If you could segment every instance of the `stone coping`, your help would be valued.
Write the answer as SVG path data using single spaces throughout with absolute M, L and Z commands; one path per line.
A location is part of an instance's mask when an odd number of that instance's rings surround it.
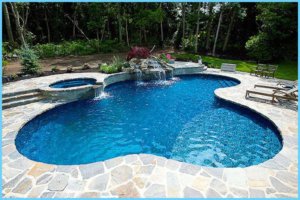
M 59 102 L 43 101 L 8 109 L 3 111 L 2 150 L 2 169 L 3 197 L 10 197 L 131 197 L 297 197 L 298 189 L 298 161 L 297 157 L 298 151 L 298 128 L 297 111 L 291 110 L 278 105 L 273 105 L 245 99 L 245 90 L 253 87 L 255 83 L 261 82 L 266 83 L 273 80 L 267 80 L 244 73 L 233 73 L 209 69 L 201 74 L 222 75 L 237 79 L 242 83 L 237 86 L 215 89 L 216 96 L 223 99 L 249 108 L 261 114 L 269 119 L 278 127 L 283 139 L 283 149 L 271 159 L 257 165 L 243 168 L 212 168 L 194 165 L 148 154 L 138 154 L 123 156 L 100 162 L 82 165 L 51 165 L 29 160 L 16 150 L 14 140 L 21 127 L 33 118 L 42 113 L 66 102 Z M 26 87 L 30 88 L 39 84 L 41 80 L 28 79 Z M 103 80 L 109 76 L 98 73 L 90 76 L 98 76 Z M 10 86 L 4 86 L 3 90 L 8 91 Z M 118 82 L 116 79 L 111 82 Z M 119 76 L 114 74 L 115 78 Z

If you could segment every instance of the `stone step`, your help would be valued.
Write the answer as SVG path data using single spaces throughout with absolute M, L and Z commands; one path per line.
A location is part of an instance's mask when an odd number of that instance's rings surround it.
M 27 99 L 38 96 L 41 93 L 37 92 L 30 92 L 32 93 L 28 93 L 12 96 L 2 98 L 2 103 L 7 103 L 20 100 L 22 99 L 26 100 L 24 99 Z
M 32 89 L 30 90 L 26 90 L 14 92 L 6 93 L 2 93 L 2 98 L 6 97 L 10 97 L 24 94 L 36 92 L 39 92 L 39 89 Z
M 36 102 L 41 100 L 45 97 L 39 96 L 35 96 L 37 97 L 33 97 L 28 99 L 23 100 L 25 99 L 23 99 L 11 102 L 5 103 L 2 104 L 2 109 L 5 109 L 19 106 L 28 104 Z

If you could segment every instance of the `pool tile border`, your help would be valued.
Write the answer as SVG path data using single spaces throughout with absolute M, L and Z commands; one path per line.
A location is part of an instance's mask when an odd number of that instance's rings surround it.
M 212 69 L 208 69 L 200 74 L 222 75 L 237 79 L 241 82 L 238 86 L 215 89 L 215 95 L 223 99 L 249 108 L 268 118 L 277 126 L 283 138 L 283 148 L 275 157 L 261 164 L 243 168 L 211 168 L 194 165 L 148 154 L 136 154 L 119 157 L 104 161 L 83 165 L 62 166 L 45 164 L 29 160 L 18 152 L 15 147 L 14 140 L 19 129 L 28 121 L 42 113 L 67 102 L 43 101 L 13 108 L 3 110 L 2 151 L 2 177 L 3 189 L 2 193 L 4 197 L 125 197 L 259 197 L 297 197 L 298 189 L 298 134 L 298 112 L 277 106 L 245 99 L 245 90 L 251 88 L 258 82 L 266 82 L 266 80 L 244 73 L 230 73 Z M 3 92 L 12 91 L 25 87 L 31 89 L 38 87 L 44 87 L 51 82 L 63 79 L 80 77 L 95 78 L 106 85 L 123 80 L 129 79 L 130 75 L 114 75 L 110 77 L 99 73 L 84 73 L 80 74 L 67 74 L 46 77 L 21 81 L 3 86 Z

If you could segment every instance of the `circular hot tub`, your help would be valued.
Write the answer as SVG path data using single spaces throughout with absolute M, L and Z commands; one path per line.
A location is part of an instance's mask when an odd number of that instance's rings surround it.
M 94 85 L 96 84 L 96 80 L 92 78 L 85 78 L 79 79 L 79 78 L 77 79 L 73 79 L 60 81 L 52 84 L 49 86 L 52 88 L 66 88 L 77 87 L 87 85 Z

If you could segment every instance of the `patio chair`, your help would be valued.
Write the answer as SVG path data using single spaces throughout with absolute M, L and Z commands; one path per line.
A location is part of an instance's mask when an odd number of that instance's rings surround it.
M 247 90 L 246 92 L 246 96 L 244 97 L 248 98 L 250 94 L 255 94 L 265 96 L 272 97 L 272 98 L 271 102 L 274 103 L 275 101 L 275 99 L 282 99 L 289 100 L 298 101 L 298 97 L 297 93 L 298 91 L 298 87 L 296 87 L 287 91 L 281 90 L 255 90 L 257 89 L 251 90 Z
M 259 64 L 253 69 L 251 69 L 250 74 L 251 76 L 253 74 L 257 76 L 259 75 L 262 76 L 263 75 L 263 71 L 266 70 L 267 67 L 266 64 Z
M 276 70 L 277 70 L 278 66 L 276 65 L 269 65 L 263 72 L 263 74 L 264 76 L 269 78 L 270 77 L 274 78 Z
M 290 83 L 279 81 L 281 82 L 270 84 L 272 83 L 268 84 L 260 83 L 254 85 L 254 88 L 260 87 L 261 88 L 277 89 L 280 90 L 287 90 L 297 87 L 298 83 L 297 79 L 296 81 L 294 81 Z

